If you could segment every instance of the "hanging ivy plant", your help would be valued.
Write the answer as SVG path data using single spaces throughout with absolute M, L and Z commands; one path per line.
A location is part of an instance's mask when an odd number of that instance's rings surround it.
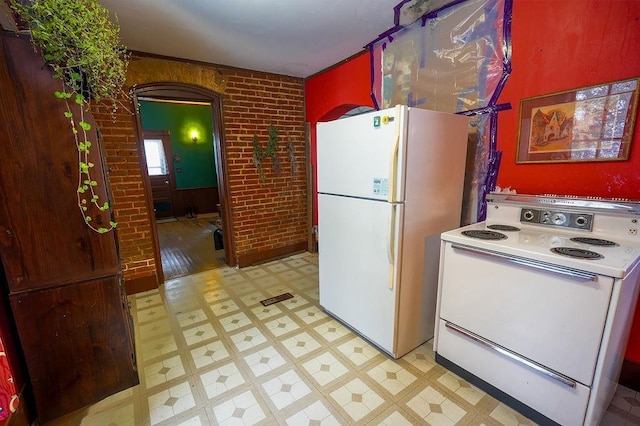
M 104 233 L 113 229 L 118 225 L 113 220 L 109 220 L 109 227 L 94 225 L 88 212 L 91 204 L 101 211 L 110 211 L 109 202 L 101 201 L 97 193 L 97 182 L 92 178 L 91 171 L 94 166 L 89 160 L 92 144 L 89 135 L 92 126 L 85 120 L 85 115 L 90 109 L 92 102 L 109 104 L 114 114 L 121 105 L 116 101 L 122 97 L 129 57 L 119 38 L 119 25 L 111 21 L 109 12 L 95 0 L 34 0 L 23 3 L 16 0 L 11 5 L 18 19 L 28 26 L 33 43 L 53 71 L 53 76 L 61 81 L 61 89 L 53 94 L 66 105 L 65 116 L 69 122 L 78 153 L 79 180 L 77 190 L 78 207 L 86 224 L 95 232 Z M 74 103 L 78 105 L 80 113 L 77 117 L 71 108 Z
M 253 160 L 254 164 L 258 170 L 260 179 L 263 183 L 266 179 L 266 175 L 261 162 L 266 158 L 271 158 L 272 162 L 272 168 L 277 174 L 280 170 L 280 164 L 278 156 L 278 130 L 275 126 L 271 124 L 268 129 L 268 141 L 266 146 L 263 150 L 260 144 L 257 135 L 254 134 L 253 141 Z

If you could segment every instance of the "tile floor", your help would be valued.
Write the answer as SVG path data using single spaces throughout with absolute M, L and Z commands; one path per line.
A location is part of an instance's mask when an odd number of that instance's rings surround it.
M 242 269 L 222 268 L 168 281 L 160 289 L 130 296 L 135 327 L 140 384 L 91 406 L 50 422 L 48 426 L 75 425 L 267 425 L 335 425 L 358 424 L 387 425 L 529 425 L 533 423 L 435 363 L 430 344 L 425 344 L 398 360 L 392 360 L 322 311 L 318 304 L 317 255 L 304 253 L 258 266 Z M 640 424 L 640 394 L 620 387 L 602 425 L 624 426 Z M 265 307 L 258 301 L 287 292 L 293 293 L 293 298 Z

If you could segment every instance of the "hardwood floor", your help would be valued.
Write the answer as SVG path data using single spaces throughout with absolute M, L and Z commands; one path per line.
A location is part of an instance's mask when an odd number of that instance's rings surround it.
M 193 218 L 181 217 L 174 220 L 161 220 L 157 223 L 159 243 L 161 250 L 162 266 L 166 281 L 167 280 L 217 268 L 225 265 L 224 249 L 215 250 L 213 233 L 216 229 L 216 217 L 203 217 Z

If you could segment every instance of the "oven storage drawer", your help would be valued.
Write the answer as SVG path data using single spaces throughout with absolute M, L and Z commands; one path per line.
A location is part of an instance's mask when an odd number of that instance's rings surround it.
M 589 388 L 579 383 L 575 383 L 575 387 L 532 368 L 446 326 L 446 321 L 440 320 L 438 324 L 438 344 L 437 353 L 458 366 L 502 391 L 545 416 L 562 425 L 581 425 L 584 421 L 590 392 Z
M 486 255 L 464 247 L 454 248 L 451 243 L 446 243 L 441 273 L 440 306 L 439 317 L 470 331 L 484 338 L 588 386 L 592 384 L 595 368 L 613 286 L 613 278 L 592 275 L 591 280 L 519 264 L 491 252 Z

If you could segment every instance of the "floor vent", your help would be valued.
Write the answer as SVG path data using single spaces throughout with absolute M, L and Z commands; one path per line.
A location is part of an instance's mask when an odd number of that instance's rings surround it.
M 285 293 L 260 301 L 260 302 L 263 306 L 267 306 L 276 303 L 292 298 L 294 296 L 290 293 Z

